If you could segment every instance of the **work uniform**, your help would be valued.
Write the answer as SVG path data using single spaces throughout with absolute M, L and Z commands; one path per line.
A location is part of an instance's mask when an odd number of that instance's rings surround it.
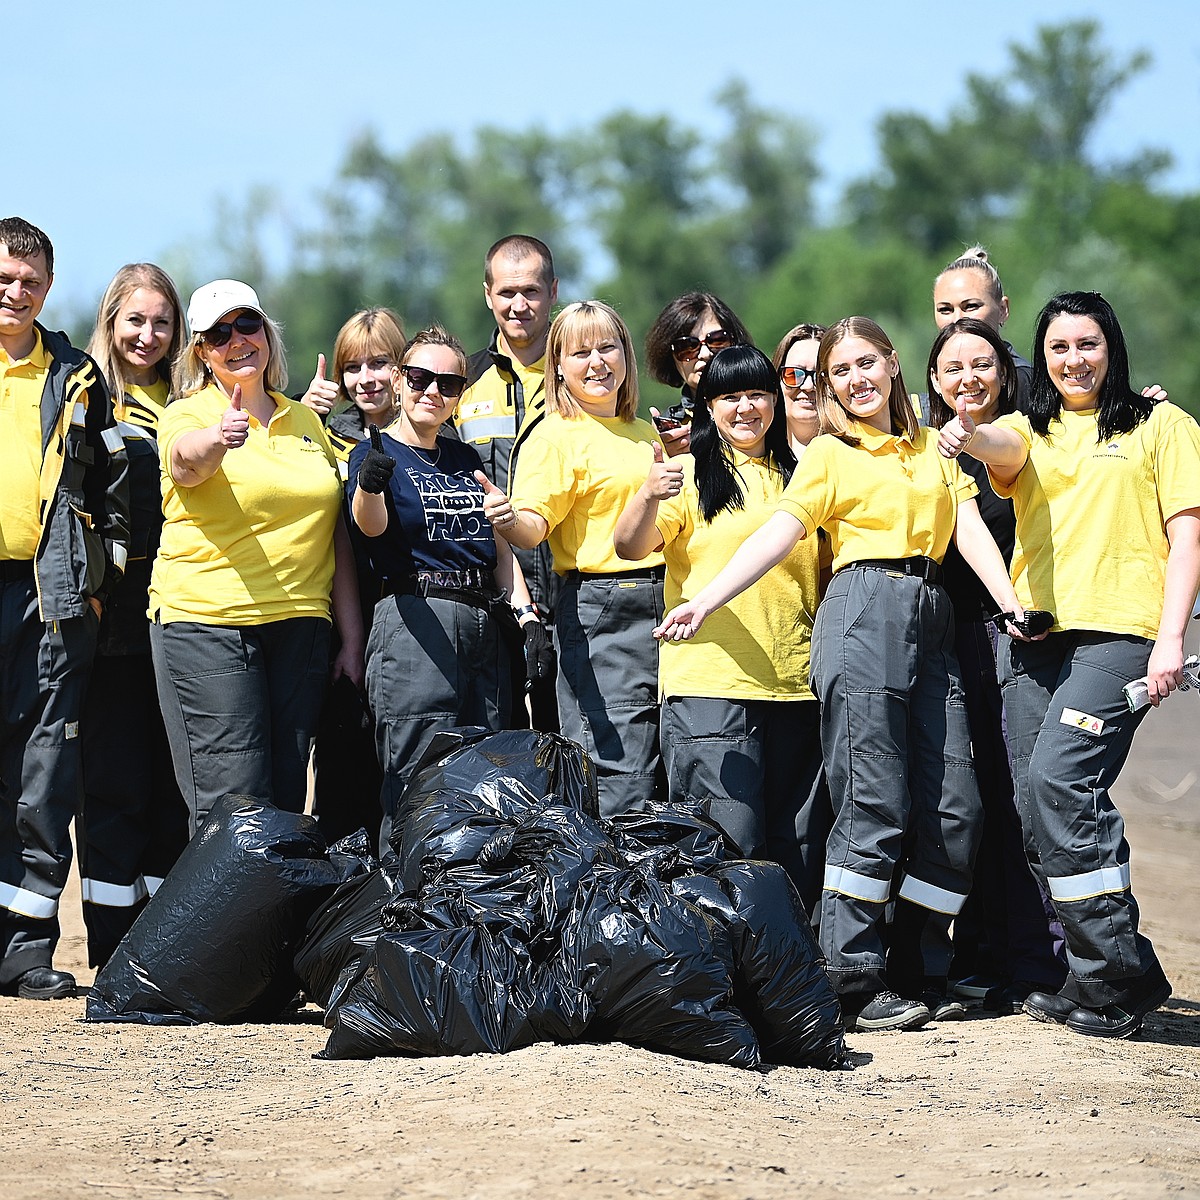
M 509 657 L 505 637 L 505 621 L 513 637 L 517 629 L 506 597 L 500 596 L 494 578 L 497 562 L 495 537 L 483 511 L 483 490 L 473 475 L 481 466 L 476 450 L 450 438 L 439 437 L 434 451 L 407 445 L 384 431 L 382 445 L 397 465 L 383 494 L 388 514 L 387 529 L 376 538 L 354 533 L 364 541 L 383 594 L 375 605 L 367 646 L 367 689 L 375 720 L 376 745 L 383 772 L 383 845 L 389 840 L 400 796 L 417 761 L 437 733 L 461 725 L 480 725 L 496 731 L 503 728 L 510 701 Z M 349 493 L 352 504 L 360 467 L 370 446 L 365 441 L 351 454 Z
M 916 997 L 930 985 L 943 988 L 950 957 L 949 926 L 967 896 L 981 816 L 959 669 L 953 654 L 953 614 L 949 597 L 939 584 L 941 563 L 955 528 L 958 505 L 978 491 L 956 462 L 941 457 L 931 432 L 922 428 L 915 437 L 890 435 L 852 421 L 855 447 L 832 435 L 815 439 L 808 447 L 778 507 L 800 521 L 809 537 L 822 527 L 829 533 L 835 573 L 816 616 L 812 651 L 812 686 L 821 703 L 823 756 L 835 813 L 827 848 L 819 936 L 836 991 L 872 995 L 885 989 Z M 890 953 L 885 943 L 884 912 L 894 902 Z
M 168 385 L 162 380 L 151 388 L 131 387 L 116 405 L 117 427 L 125 443 L 129 464 L 130 532 L 126 574 L 112 592 L 100 623 L 99 642 L 85 701 L 82 734 L 84 797 L 77 829 L 82 898 L 90 965 L 102 967 L 185 847 L 188 839 L 188 810 L 176 782 L 154 677 L 146 612 L 151 569 L 158 545 L 162 522 L 157 427 L 168 400 Z
M 468 362 L 468 385 L 455 408 L 454 425 L 460 439 L 479 452 L 487 478 L 507 492 L 522 444 L 545 415 L 544 357 L 528 367 L 500 351 L 499 330 L 495 331 L 489 346 L 473 355 Z M 553 622 L 559 586 L 547 544 L 528 550 L 513 548 L 532 598 L 544 622 Z M 529 682 L 530 714 L 534 728 L 544 732 L 559 732 L 555 679 Z M 522 723 L 521 680 L 514 682 L 514 725 Z M 523 655 L 517 655 L 513 668 L 523 670 Z
M 1165 523 L 1176 514 L 1200 507 L 1200 430 L 1189 414 L 1163 401 L 1134 430 L 1099 440 L 1096 411 L 1060 413 L 1043 438 L 1017 413 L 996 422 L 1018 434 L 1028 447 L 1028 458 L 1010 486 L 993 481 L 997 494 L 1013 498 L 1017 524 L 1012 570 L 1015 590 L 1022 606 L 1053 611 L 1057 620 L 1046 640 L 1030 643 L 1002 639 L 1000 669 L 1019 806 L 1033 868 L 1045 883 L 1065 932 L 1070 977 L 1060 994 L 1087 1008 L 1138 1004 L 1166 982 L 1150 942 L 1139 931 L 1139 910 L 1131 890 L 1129 851 L 1122 820 L 1108 792 L 1127 757 L 1136 728 L 1148 710 L 1130 713 L 1121 691 L 1126 683 L 1145 674 L 1161 618 L 1169 547 Z
M 363 827 L 374 842 L 378 834 L 381 819 L 380 798 L 383 775 L 376 755 L 374 723 L 362 691 L 346 676 L 327 682 L 314 739 L 313 758 L 315 776 L 313 811 L 318 816 L 323 836 L 331 843 Z M 343 482 L 348 480 L 350 453 L 368 434 L 363 411 L 353 403 L 326 418 L 325 427 Z M 352 539 L 364 629 L 369 631 L 380 582 L 371 568 L 367 551 L 360 538 Z M 341 646 L 336 627 L 331 632 L 331 654 L 335 658 Z
M 155 672 L 177 778 L 188 804 L 193 834 L 218 799 L 232 793 L 256 796 L 286 810 L 302 811 L 306 798 L 308 756 L 329 666 L 330 597 L 334 566 L 334 534 L 343 495 L 335 458 L 318 416 L 305 406 L 271 392 L 276 408 L 265 427 L 251 415 L 246 444 L 226 452 L 214 475 L 192 487 L 177 484 L 166 469 L 178 438 L 217 425 L 230 401 L 214 383 L 195 394 L 171 403 L 160 425 L 164 525 L 149 597 Z
M 819 707 L 809 685 L 809 649 L 819 597 L 819 538 L 801 540 L 783 562 L 708 618 L 692 640 L 660 642 L 659 678 L 663 705 L 661 740 L 670 800 L 702 804 L 745 858 L 770 858 L 784 865 L 811 914 L 820 896 L 825 848 L 832 812 L 822 767 Z M 729 449 L 744 507 L 723 509 L 710 521 L 703 519 L 692 456 L 681 459 L 684 478 L 679 495 L 659 501 L 656 520 L 666 565 L 665 604 L 668 611 L 695 596 L 772 513 L 784 492 L 783 474 L 773 462 Z
M 987 618 L 996 612 L 996 603 L 952 543 L 944 561 L 944 583 L 955 607 L 955 652 L 961 670 L 971 731 L 973 755 L 984 816 L 971 893 L 955 921 L 953 977 L 986 980 L 998 988 L 1019 984 L 1022 990 L 1058 991 L 1067 973 L 1062 930 L 1048 897 L 1027 865 L 1010 764 L 997 668 L 998 630 Z M 1006 564 L 1011 562 L 1016 528 L 1012 502 L 996 496 L 984 465 L 964 453 L 957 461 L 977 483 L 979 511 Z
M 96 643 L 98 620 L 89 599 L 105 602 L 125 566 L 128 532 L 127 461 L 105 385 L 94 362 L 60 335 L 35 324 L 35 345 L 27 357 L 14 361 L 0 348 L 0 599 L 0 987 L 7 986 L 30 969 L 50 966 L 59 935 L 58 902 L 70 864 L 69 828 L 81 801 L 80 723 L 83 700 Z
M 662 795 L 665 782 L 660 758 L 657 653 L 652 632 L 663 616 L 663 555 L 654 553 L 634 565 L 618 558 L 612 541 L 616 522 L 649 473 L 657 434 L 648 421 L 583 415 L 572 418 L 549 412 L 524 442 L 511 496 L 514 509 L 531 511 L 546 521 L 554 569 L 563 581 L 554 620 L 559 652 L 558 703 L 562 733 L 588 750 L 596 769 L 602 815 L 639 809 Z

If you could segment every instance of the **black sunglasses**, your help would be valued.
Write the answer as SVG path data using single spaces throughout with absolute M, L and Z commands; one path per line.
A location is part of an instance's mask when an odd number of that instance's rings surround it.
M 463 375 L 451 373 L 436 373 L 420 367 L 405 365 L 400 368 L 404 375 L 409 387 L 416 392 L 423 393 L 427 391 L 432 383 L 436 380 L 439 393 L 443 398 L 454 399 L 461 395 L 467 384 L 467 378 Z
M 779 375 L 783 384 L 789 387 L 802 387 L 808 379 L 816 383 L 817 375 L 817 369 L 797 366 L 787 366 L 780 368 Z
M 218 348 L 228 344 L 235 329 L 239 333 L 245 336 L 256 334 L 261 331 L 264 325 L 264 317 L 258 312 L 246 312 L 240 314 L 231 321 L 219 322 L 200 334 L 203 341 L 210 347 Z
M 736 344 L 736 338 L 731 332 L 721 329 L 709 332 L 703 339 L 688 335 L 676 338 L 669 344 L 672 355 L 680 361 L 687 362 L 694 360 L 698 355 L 702 344 L 707 346 L 713 353 Z

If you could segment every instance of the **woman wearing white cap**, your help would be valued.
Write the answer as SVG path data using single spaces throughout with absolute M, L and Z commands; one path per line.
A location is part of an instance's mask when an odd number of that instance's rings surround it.
M 286 365 L 278 327 L 268 319 L 253 288 L 236 280 L 218 280 L 195 291 L 187 312 L 191 336 L 176 365 L 174 394 L 160 425 L 164 527 L 150 591 L 151 636 L 157 681 L 177 776 L 191 811 L 194 833 L 218 799 L 229 793 L 249 794 L 296 812 L 304 807 L 309 747 L 328 669 L 331 602 L 343 643 L 333 671 L 363 681 L 363 637 L 351 551 L 340 513 L 342 489 L 334 455 L 317 414 L 284 396 Z

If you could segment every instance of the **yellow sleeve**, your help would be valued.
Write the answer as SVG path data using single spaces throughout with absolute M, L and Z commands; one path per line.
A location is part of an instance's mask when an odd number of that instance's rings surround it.
M 998 428 L 1005 428 L 1017 434 L 1025 444 L 1026 450 L 1025 464 L 1027 466 L 1032 447 L 1034 433 L 1027 417 L 1021 413 L 1011 413 L 999 418 L 995 423 Z M 989 466 L 988 470 L 989 480 L 995 493 L 1002 498 L 1012 499 L 1016 492 L 1020 473 L 1007 485 L 1000 484 Z M 1021 472 L 1025 469 L 1022 465 Z
M 1187 509 L 1200 508 L 1200 425 L 1184 410 L 1164 402 L 1152 416 L 1158 425 L 1154 448 L 1153 469 L 1163 523 Z
M 576 473 L 567 453 L 549 433 L 544 423 L 530 435 L 521 451 L 517 468 L 517 475 L 510 498 L 515 509 L 528 510 L 541 517 L 551 530 L 557 528 L 571 511 L 575 501 Z
M 785 512 L 799 520 L 804 527 L 806 536 L 811 537 L 817 528 L 826 523 L 832 515 L 836 501 L 836 485 L 828 454 L 833 447 L 828 443 L 837 440 L 817 438 L 808 446 L 784 492 L 776 509 Z

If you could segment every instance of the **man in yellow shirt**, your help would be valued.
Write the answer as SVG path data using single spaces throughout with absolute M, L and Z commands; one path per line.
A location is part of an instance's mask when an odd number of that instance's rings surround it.
M 53 280 L 53 247 L 43 232 L 19 217 L 0 219 L 0 478 L 5 482 L 0 490 L 0 990 L 30 999 L 55 999 L 73 994 L 75 979 L 51 965 L 59 934 L 58 901 L 70 863 L 69 825 L 79 805 L 81 789 L 79 719 L 104 599 L 124 568 L 128 526 L 125 451 L 102 375 L 88 356 L 36 322 Z
M 481 456 L 489 479 L 505 492 L 522 443 L 545 413 L 544 363 L 549 325 L 558 287 L 551 250 L 539 239 L 523 235 L 510 235 L 497 241 L 485 255 L 484 299 L 498 326 L 489 346 L 471 356 L 468 365 L 468 385 L 456 408 L 454 423 L 461 440 L 474 446 Z M 552 618 L 558 587 L 546 543 L 530 551 L 515 550 L 530 591 L 537 618 L 548 625 Z M 533 727 L 544 732 L 559 732 L 554 659 L 542 659 L 540 665 L 531 661 L 527 686 Z M 535 636 L 527 630 L 527 645 L 534 646 Z

